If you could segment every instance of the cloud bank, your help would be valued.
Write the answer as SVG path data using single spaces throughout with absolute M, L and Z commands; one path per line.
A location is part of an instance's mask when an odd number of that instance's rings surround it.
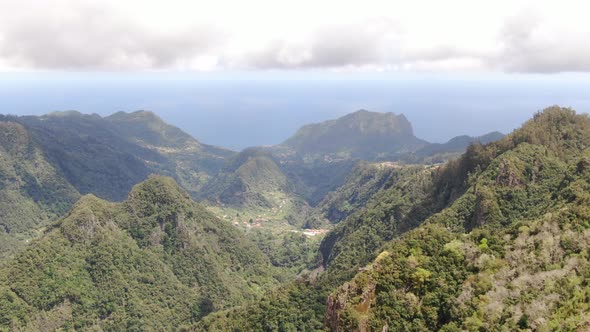
M 26 0 L 20 1 L 0 0 L 0 70 L 186 70 L 303 69 L 409 71 L 467 70 L 542 73 L 590 71 L 590 22 L 584 16 L 590 8 L 582 1 L 514 1 L 502 0 L 486 3 L 463 0 L 433 1 L 368 1 L 354 5 L 339 1 L 300 1 L 286 2 L 262 0 L 205 2 L 201 1 L 158 1 Z

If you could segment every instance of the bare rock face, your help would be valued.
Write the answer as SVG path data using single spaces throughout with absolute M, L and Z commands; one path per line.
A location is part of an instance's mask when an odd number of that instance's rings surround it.
M 522 181 L 515 170 L 511 166 L 508 162 L 503 162 L 500 167 L 498 175 L 496 179 L 496 183 L 499 184 L 510 187 L 517 187 L 523 185 Z
M 327 302 L 327 307 L 324 320 L 325 327 L 332 331 L 348 331 L 355 330 L 361 332 L 369 331 L 368 322 L 369 312 L 375 296 L 376 283 L 370 280 L 362 286 L 354 281 L 346 283 L 333 294 L 328 297 Z M 353 320 L 347 319 L 343 319 L 345 315 L 348 316 L 352 314 Z M 387 331 L 388 328 L 384 326 L 384 331 Z
M 350 283 L 346 283 L 339 289 L 338 293 L 330 295 L 327 300 L 327 306 L 324 321 L 324 325 L 329 328 L 330 331 L 338 331 L 340 313 L 345 307 L 346 301 L 350 287 Z

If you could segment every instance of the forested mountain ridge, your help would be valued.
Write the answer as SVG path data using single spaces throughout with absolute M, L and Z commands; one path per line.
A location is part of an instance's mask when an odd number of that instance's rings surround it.
M 20 154 L 18 161 L 6 161 L 6 166 L 0 172 L 5 172 L 16 164 L 39 163 L 39 171 L 55 173 L 52 185 L 42 185 L 37 192 L 51 190 L 55 187 L 66 188 L 70 193 L 45 195 L 45 204 L 31 191 L 30 185 L 44 182 L 33 171 L 18 182 L 12 174 L 1 175 L 12 183 L 4 189 L 5 201 L 19 209 L 28 209 L 31 213 L 23 213 L 28 231 L 36 231 L 46 220 L 63 215 L 80 194 L 92 194 L 108 200 L 122 200 L 133 185 L 139 183 L 152 173 L 171 176 L 195 198 L 208 201 L 218 208 L 218 202 L 238 212 L 246 207 L 256 216 L 272 205 L 276 210 L 272 218 L 287 219 L 293 225 L 303 226 L 309 207 L 318 204 L 326 194 L 342 184 L 356 162 L 355 156 L 338 159 L 309 160 L 305 154 L 284 154 L 286 145 L 263 148 L 247 149 L 240 154 L 201 143 L 179 129 L 166 123 L 152 112 L 140 111 L 130 113 L 120 112 L 104 117 L 94 114 L 84 114 L 74 111 L 52 113 L 42 116 L 0 116 L 0 122 L 20 124 L 19 130 L 15 131 L 8 125 L 0 127 L 3 135 L 9 137 L 18 133 L 37 153 Z M 331 137 L 330 149 L 336 149 L 340 140 L 342 149 L 349 149 L 350 138 L 358 134 L 370 138 L 388 137 L 394 139 L 412 137 L 411 124 L 403 117 L 390 114 L 359 111 L 328 123 L 326 133 L 312 137 Z M 0 207 L 0 214 L 4 214 L 5 234 L 15 227 L 9 209 Z M 375 150 L 366 144 L 355 148 L 359 155 L 369 156 Z M 385 140 L 389 143 L 378 146 L 378 155 L 384 156 L 392 140 Z M 28 239 L 30 234 L 21 236 L 15 234 L 4 237 L 12 242 L 15 238 Z M 226 165 L 240 161 L 245 164 L 233 169 Z M 325 124 L 306 126 L 315 132 Z M 53 196 L 56 200 L 53 209 L 46 206 Z M 262 185 L 272 180 L 282 182 L 272 186 Z M 28 189 L 15 185 L 24 181 Z M 255 180 L 252 175 L 266 173 Z M 291 141 L 300 141 L 298 133 Z M 302 128 L 300 133 L 310 131 Z M 11 194 L 6 193 L 10 186 Z
M 120 200 L 124 198 L 131 187 L 153 173 L 172 176 L 189 192 L 195 192 L 222 166 L 226 157 L 233 155 L 233 152 L 202 144 L 179 129 L 167 124 L 151 112 L 139 111 L 131 113 L 119 112 L 104 118 L 95 114 L 87 115 L 72 111 L 67 112 L 56 112 L 40 117 L 28 116 L 11 119 L 22 124 L 36 139 L 49 159 L 60 167 L 64 175 L 82 194 L 91 193 L 108 200 Z
M 306 221 L 308 226 L 321 225 L 326 223 L 337 224 L 344 220 L 350 215 L 367 205 L 379 193 L 385 191 L 398 182 L 400 178 L 400 173 L 406 168 L 417 170 L 429 168 L 418 165 L 403 165 L 393 162 L 385 162 L 371 163 L 360 160 L 355 166 L 348 175 L 344 184 L 335 190 L 330 192 L 320 201 Z
M 157 151 L 174 164 L 176 168 L 165 169 L 182 184 L 184 188 L 193 194 L 199 191 L 209 178 L 217 174 L 225 159 L 234 156 L 235 152 L 222 148 L 202 143 L 180 129 L 166 123 L 154 113 L 147 111 L 139 111 L 131 113 L 119 112 L 104 118 L 110 122 L 117 131 L 128 140 L 134 141 L 145 148 Z
M 35 237 L 40 230 L 68 211 L 70 207 L 80 196 L 78 192 L 65 178 L 59 170 L 46 159 L 43 151 L 26 129 L 19 123 L 7 121 L 0 124 L 0 257 L 23 245 L 28 239 Z
M 380 162 L 393 162 L 401 164 L 419 164 L 424 165 L 439 164 L 459 157 L 470 144 L 479 143 L 485 144 L 502 138 L 504 135 L 498 132 L 493 132 L 477 137 L 464 135 L 455 137 L 443 144 L 426 142 L 414 136 L 411 124 L 403 114 L 383 113 L 360 110 L 333 120 L 303 126 L 290 138 L 281 144 L 267 148 L 279 161 L 285 173 L 295 180 L 299 193 L 314 207 L 322 201 L 328 193 L 334 191 L 344 184 L 346 177 L 355 175 L 355 166 L 359 161 Z M 318 215 L 306 218 L 308 223 L 314 218 L 318 220 Z
M 255 148 L 251 148 L 243 151 L 226 161 L 226 165 L 221 170 L 218 176 L 207 184 L 199 195 L 204 199 L 209 199 L 217 201 L 223 204 L 229 204 L 247 206 L 255 205 L 267 208 L 271 208 L 274 204 L 267 198 L 263 196 L 265 192 L 277 191 L 286 192 L 288 189 L 288 180 L 271 154 Z
M 590 225 L 587 202 L 590 179 L 588 175 L 590 136 L 590 120 L 587 115 L 577 115 L 570 109 L 550 108 L 541 113 L 504 139 L 482 148 L 470 149 L 461 160 L 448 166 L 450 170 L 463 168 L 470 173 L 465 191 L 446 209 L 428 219 L 425 225 L 384 246 L 377 260 L 329 298 L 326 323 L 333 330 L 374 330 L 386 328 L 392 330 L 443 330 L 448 331 L 471 330 L 586 330 L 590 323 L 586 315 L 588 291 L 586 281 L 590 267 L 585 247 L 589 240 L 587 229 Z
M 197 203 L 170 178 L 154 176 L 134 187 L 123 203 L 110 203 L 89 194 L 81 198 L 70 212 L 42 237 L 6 263 L 0 270 L 0 325 L 11 329 L 44 330 L 64 329 L 169 330 L 197 320 L 208 312 L 237 305 L 261 295 L 264 290 L 277 283 L 276 274 L 267 257 L 234 226 L 213 216 Z
M 590 142 L 590 118 L 568 109 L 553 107 L 540 112 L 520 128 L 499 141 L 485 145 L 472 145 L 461 158 L 442 166 L 409 173 L 393 186 L 377 192 L 366 206 L 342 220 L 333 232 L 327 235 L 322 246 L 330 248 L 324 256 L 325 271 L 306 280 L 283 286 L 261 302 L 206 317 L 196 325 L 197 330 L 221 331 L 234 329 L 273 330 L 391 331 L 572 330 L 588 329 L 588 280 L 590 265 L 586 248 L 590 225 L 588 209 Z M 404 180 L 420 174 L 424 184 Z
M 91 194 L 110 200 L 123 200 L 132 186 L 146 179 L 149 174 L 153 173 L 173 176 L 186 189 L 195 192 L 212 176 L 214 176 L 225 160 L 232 152 L 202 144 L 177 128 L 166 124 L 151 112 L 117 113 L 109 117 L 103 118 L 97 115 L 85 115 L 74 111 L 53 113 L 43 116 L 0 116 L 0 214 L 1 236 L 4 240 L 0 246 L 0 255 L 4 255 L 16 249 L 39 232 L 41 228 L 65 214 L 81 194 Z
M 250 330 L 322 328 L 327 296 L 344 282 L 354 277 L 359 267 L 371 262 L 379 250 L 461 196 L 466 189 L 464 170 L 445 166 L 406 165 L 404 161 L 364 163 L 351 155 L 335 158 L 310 159 L 302 155 L 284 155 L 284 146 L 246 149 L 239 154 L 200 143 L 177 128 L 168 125 L 151 112 L 117 113 L 107 117 L 70 112 L 58 112 L 39 117 L 1 116 L 0 121 L 1 152 L 0 195 L 6 198 L 2 223 L 7 247 L 17 247 L 39 234 L 46 234 L 12 259 L 3 261 L 0 325 L 23 329 L 90 328 L 115 329 L 167 329 L 182 325 L 215 330 L 226 330 L 233 326 L 249 326 Z M 319 240 L 310 241 L 301 231 L 301 227 L 316 227 L 338 223 L 317 250 Z M 268 210 L 277 219 L 270 232 L 258 232 L 259 212 Z M 215 214 L 228 220 L 219 220 L 189 199 L 187 194 L 207 201 L 210 210 L 224 205 L 232 208 Z M 231 225 L 238 215 L 251 230 L 246 235 Z M 68 215 L 52 226 L 53 219 L 65 214 L 80 195 L 89 193 L 78 202 Z M 395 135 L 407 136 L 409 123 L 403 117 L 400 131 L 392 130 Z M 156 176 L 145 181 L 150 173 L 171 175 L 180 187 L 170 179 Z M 362 120 L 368 111 L 349 116 L 347 121 Z M 102 297 L 111 282 L 116 285 L 103 302 Z M 153 286 L 153 299 L 145 300 L 146 291 Z M 291 310 L 291 305 L 308 306 L 305 311 Z M 258 302 L 260 296 L 281 282 L 262 301 Z M 374 128 L 359 121 L 359 131 Z M 259 305 L 264 305 L 267 312 L 260 316 Z M 24 219 L 10 211 L 26 212 Z M 291 281 L 300 271 L 299 281 Z
M 287 176 L 276 158 L 266 150 L 255 148 L 249 148 L 228 159 L 225 165 L 215 178 L 208 182 L 197 196 L 197 198 L 206 202 L 209 206 L 222 208 L 225 214 L 240 214 L 240 220 L 248 221 L 252 219 L 265 220 L 285 221 L 298 228 L 302 227 L 304 217 L 310 208 L 303 196 L 296 193 L 297 184 L 294 179 Z

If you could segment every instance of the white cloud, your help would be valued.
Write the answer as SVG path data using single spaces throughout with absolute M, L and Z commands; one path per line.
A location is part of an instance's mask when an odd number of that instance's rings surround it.
M 6 10 L 2 11 L 2 38 L 0 42 L 0 57 L 17 67 L 75 69 L 102 69 L 113 70 L 169 67 L 184 62 L 193 62 L 215 46 L 224 38 L 222 33 L 207 25 L 199 24 L 175 31 L 160 31 L 123 16 L 112 8 L 89 2 L 77 2 L 59 1 L 52 8 L 34 7 L 35 2 L 31 1 L 29 7 L 23 8 L 19 7 L 7 14 Z
M 557 2 L 551 6 L 544 7 L 544 11 L 532 8 L 519 13 L 507 19 L 500 33 L 502 45 L 502 52 L 499 57 L 494 59 L 496 65 L 508 71 L 527 72 L 539 72 L 544 73 L 568 71 L 575 72 L 585 72 L 590 71 L 590 44 L 588 40 L 590 33 L 590 26 L 587 19 L 587 11 L 577 7 L 569 6 L 567 1 L 560 6 L 554 6 Z
M 361 1 L 328 0 L 320 1 L 303 0 L 297 1 L 258 0 L 242 1 L 217 0 L 211 1 L 170 0 L 166 1 L 130 0 L 123 1 L 107 0 L 0 0 L 0 70 L 36 69 L 77 70 L 144 70 L 157 69 L 202 70 L 288 68 L 322 68 L 350 70 L 394 70 L 417 71 L 463 70 L 535 72 L 590 71 L 590 45 L 585 41 L 590 33 L 590 22 L 584 17 L 590 8 L 582 1 L 517 1 L 503 0 L 483 2 L 468 0 L 426 1 L 371 0 Z

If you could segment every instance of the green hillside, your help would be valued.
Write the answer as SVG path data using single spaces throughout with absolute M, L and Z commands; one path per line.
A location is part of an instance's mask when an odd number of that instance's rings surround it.
M 586 249 L 590 224 L 588 211 L 590 122 L 588 115 L 578 115 L 572 110 L 553 107 L 537 114 L 520 128 L 500 141 L 486 145 L 472 145 L 460 159 L 438 168 L 404 168 L 394 186 L 375 193 L 365 206 L 347 217 L 324 239 L 321 250 L 324 258 L 323 268 L 303 279 L 286 285 L 271 293 L 263 301 L 206 317 L 195 326 L 199 330 L 219 331 L 230 330 L 262 330 L 403 331 L 475 331 L 536 330 L 545 331 L 586 330 L 588 326 L 588 280 L 590 265 Z
M 222 167 L 225 158 L 233 154 L 229 151 L 201 144 L 178 128 L 168 125 L 151 112 L 117 113 L 107 118 L 71 111 L 52 113 L 41 117 L 33 116 L 18 117 L 0 115 L 0 226 L 0 256 L 5 256 L 17 250 L 25 243 L 40 234 L 41 229 L 65 214 L 81 194 L 92 194 L 108 200 L 123 200 L 132 186 L 144 180 L 152 173 L 172 176 L 185 188 L 194 194 Z
M 233 156 L 234 152 L 221 148 L 201 143 L 178 128 L 166 123 L 152 112 L 141 111 L 131 113 L 119 112 L 104 118 L 120 136 L 148 150 L 157 152 L 163 159 L 160 163 L 158 158 L 153 160 L 146 156 L 151 165 L 151 171 L 166 174 L 175 178 L 181 186 L 190 192 L 193 196 L 200 191 L 205 183 L 212 177 L 216 175 L 224 164 L 226 158 Z
M 229 151 L 203 145 L 179 129 L 165 123 L 151 112 L 141 111 L 130 113 L 119 112 L 105 118 L 95 115 L 87 115 L 72 111 L 70 112 L 57 112 L 39 117 L 20 117 L 12 119 L 23 125 L 39 143 L 48 159 L 57 166 L 71 184 L 82 194 L 91 193 L 108 200 L 122 200 L 133 185 L 145 179 L 151 173 L 172 176 L 189 192 L 194 193 L 223 165 L 225 158 L 233 154 Z
M 0 271 L 0 325 L 10 329 L 51 330 L 59 328 L 83 330 L 91 329 L 114 330 L 169 330 L 195 321 L 208 312 L 237 305 L 249 299 L 255 299 L 277 282 L 267 257 L 237 229 L 230 224 L 214 217 L 198 204 L 193 202 L 185 191 L 179 188 L 171 178 L 154 176 L 135 186 L 123 203 L 110 203 L 90 195 L 84 196 L 74 207 L 71 212 L 25 250 L 7 263 Z
M 423 226 L 404 235 L 400 240 L 386 245 L 377 260 L 329 298 L 327 320 L 332 330 L 366 329 L 417 330 L 585 330 L 588 326 L 587 309 L 588 288 L 586 281 L 590 268 L 585 247 L 589 227 L 587 201 L 590 177 L 587 171 L 590 141 L 590 118 L 567 109 L 552 108 L 538 114 L 521 128 L 499 142 L 466 154 L 460 162 L 448 167 L 460 167 L 462 163 L 473 162 L 467 190 L 446 209 L 428 219 Z
M 209 198 L 222 204 L 249 207 L 257 207 L 270 208 L 276 203 L 265 197 L 265 194 L 277 191 L 284 192 L 288 190 L 288 180 L 270 154 L 253 148 L 244 150 L 234 157 L 227 160 L 225 165 L 219 175 L 209 183 L 205 187 L 200 195 Z
M 335 190 L 328 193 L 317 205 L 310 216 L 307 218 L 306 225 L 312 227 L 324 225 L 325 223 L 336 224 L 340 222 L 350 215 L 363 207 L 379 192 L 385 191 L 398 181 L 402 166 L 392 162 L 372 163 L 361 161 L 353 168 L 343 184 Z
M 8 121 L 0 121 L 0 257 L 7 255 L 20 247 L 29 239 L 36 236 L 38 232 L 56 218 L 66 213 L 70 207 L 80 196 L 78 192 L 46 158 L 41 149 L 23 126 L 17 123 Z
M 302 226 L 304 218 L 310 208 L 304 198 L 294 192 L 295 185 L 292 181 L 283 171 L 275 157 L 268 152 L 257 148 L 251 148 L 243 151 L 228 160 L 223 168 L 215 178 L 205 185 L 197 198 L 205 200 L 213 212 L 243 226 L 250 227 L 254 225 L 265 226 L 276 229 L 281 228 L 280 224 L 287 223 L 287 228 Z

